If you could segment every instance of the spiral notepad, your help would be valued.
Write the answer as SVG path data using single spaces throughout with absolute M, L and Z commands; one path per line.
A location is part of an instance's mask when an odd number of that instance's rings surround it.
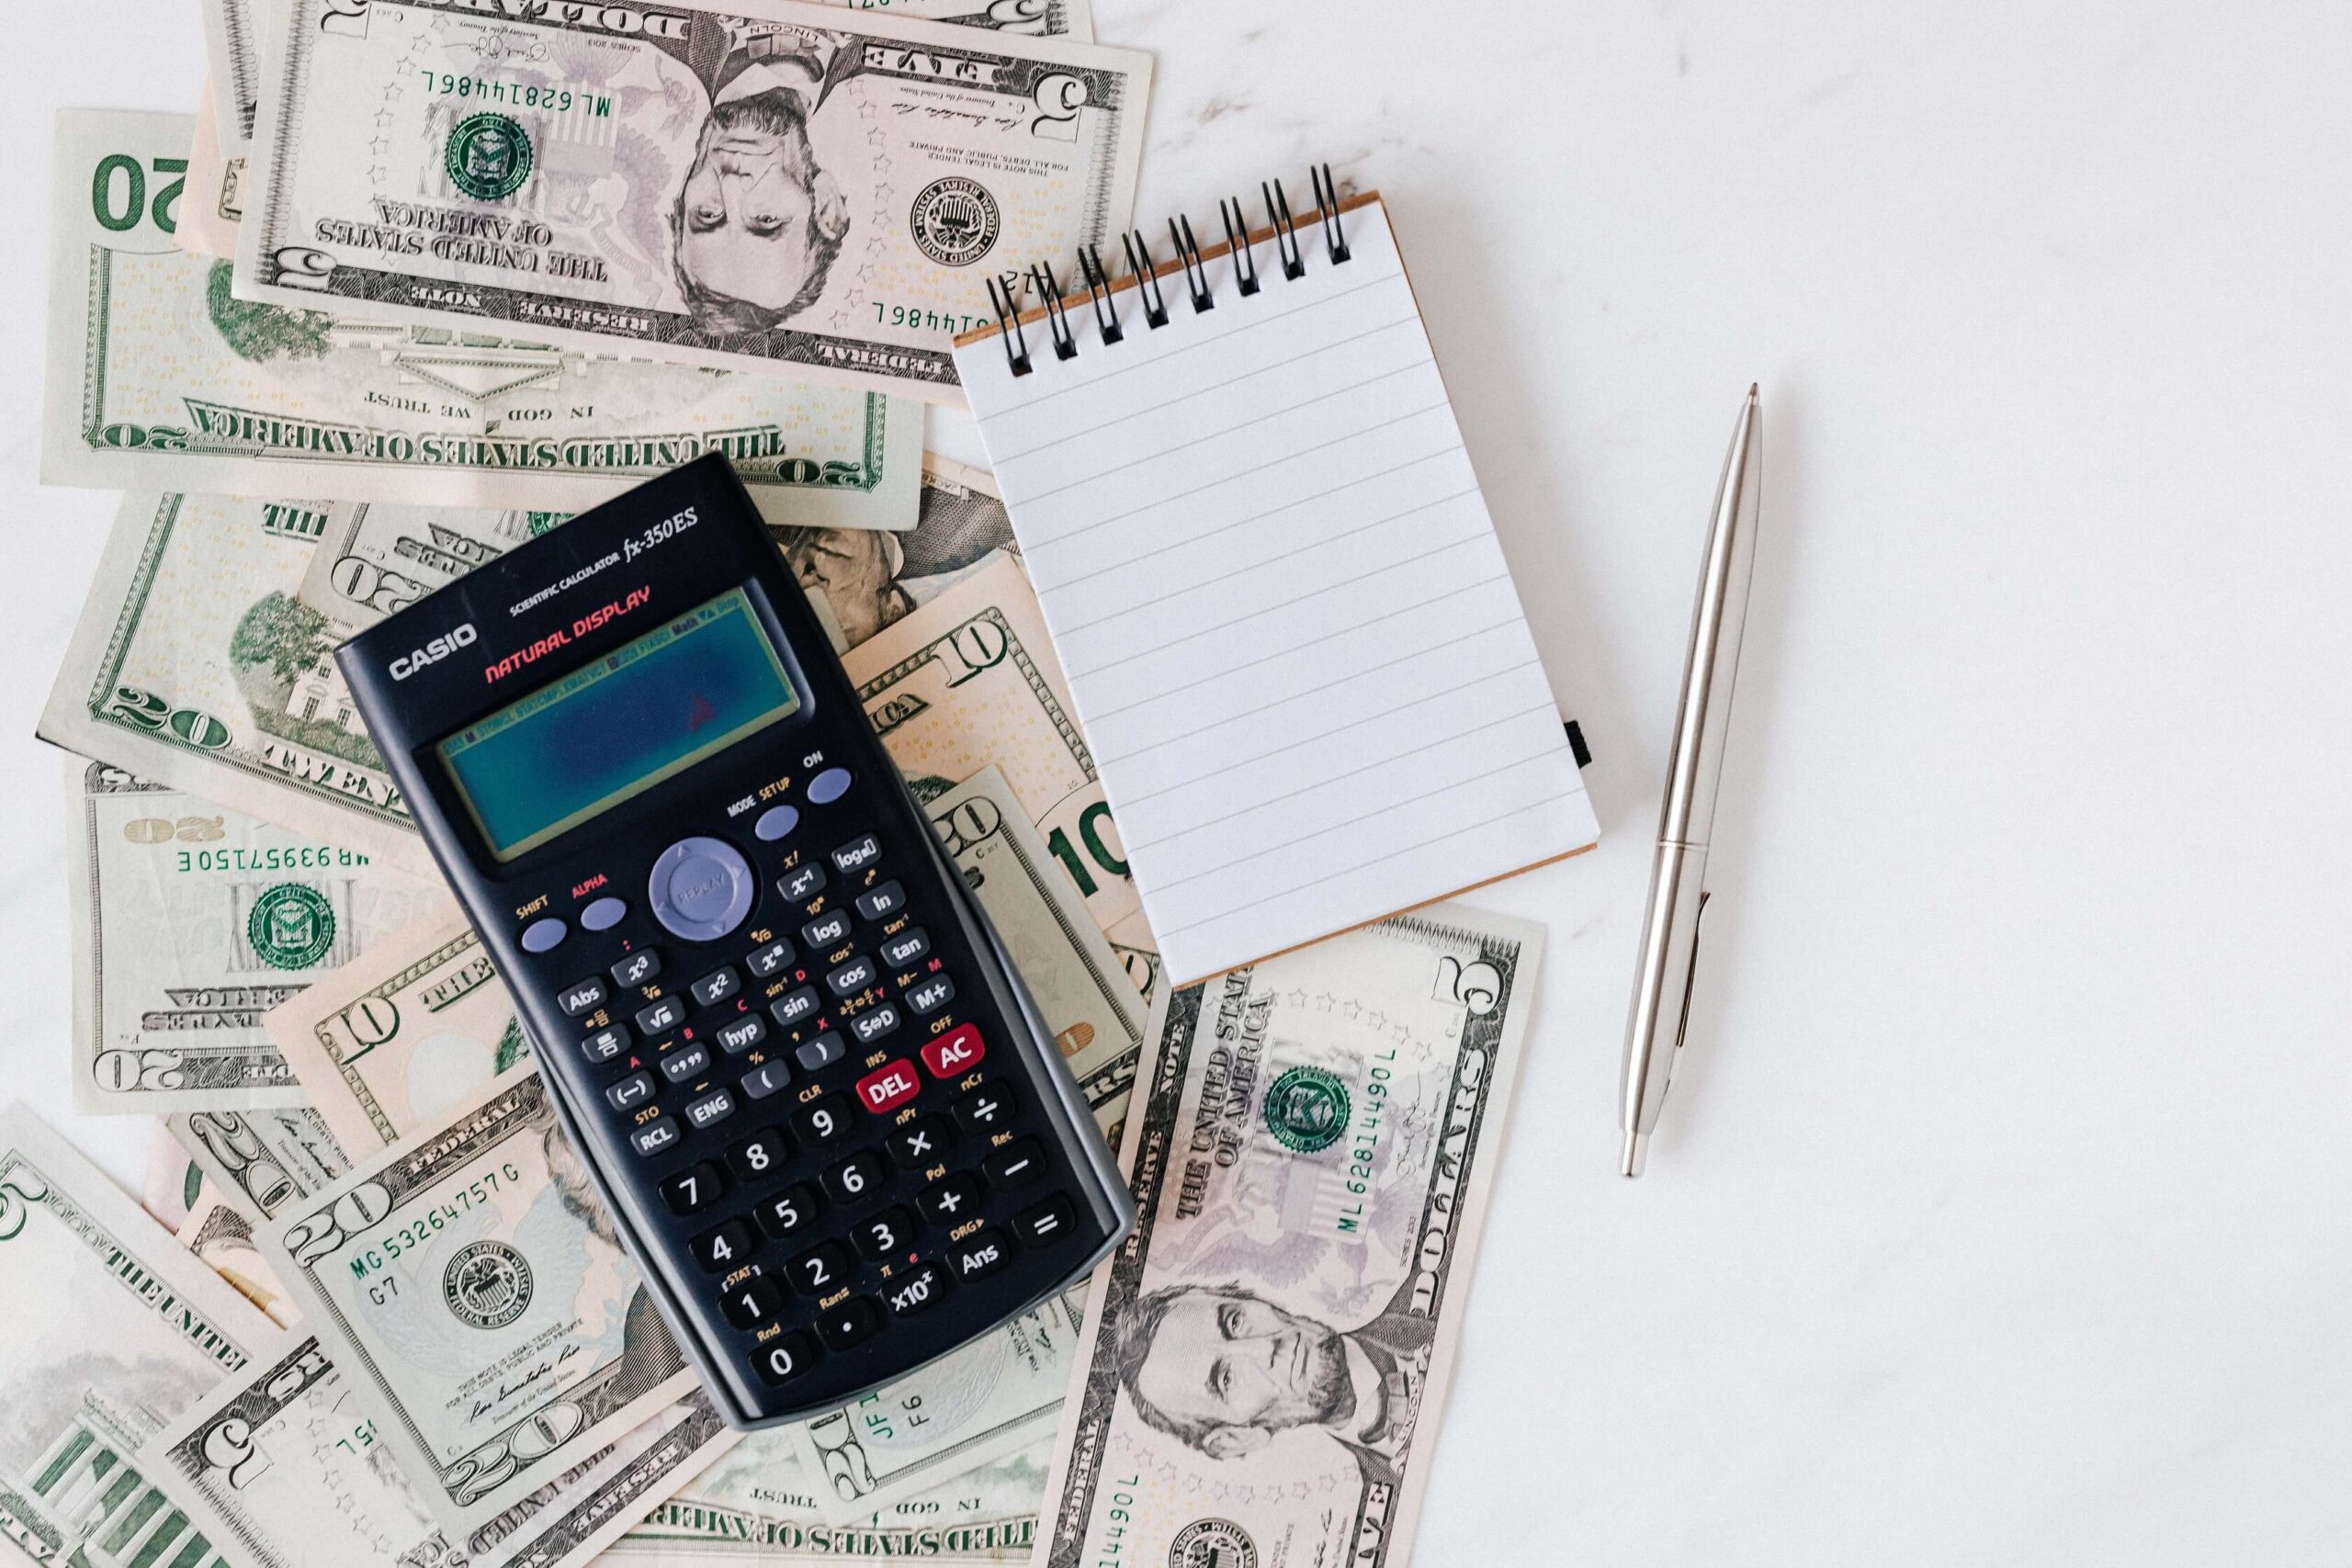
M 1049 265 L 1031 270 L 1043 304 L 958 341 L 957 362 L 1170 976 L 1184 983 L 1589 846 L 1597 829 L 1436 365 L 1387 218 L 1376 192 L 1339 200 L 1318 175 L 1316 211 L 1292 219 L 1278 186 L 1263 187 L 1270 224 L 1251 232 L 1237 202 L 1222 208 L 1226 243 L 1202 248 L 1186 220 L 1170 225 L 1176 260 L 1155 264 L 1139 232 L 1125 238 L 1128 271 L 1113 281 L 1091 248 L 1077 262 L 1084 289 L 1063 296 Z

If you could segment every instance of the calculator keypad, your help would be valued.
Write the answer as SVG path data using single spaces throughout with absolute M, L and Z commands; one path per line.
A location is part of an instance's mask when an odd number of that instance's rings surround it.
M 557 1004 L 585 1029 L 577 1054 L 635 1154 L 651 1168 L 662 1207 L 677 1219 L 707 1318 L 741 1336 L 736 1351 L 762 1382 L 782 1385 L 1005 1268 L 1025 1250 L 1056 1246 L 1080 1229 L 1079 1210 L 1064 1191 L 1068 1157 L 1035 1136 L 1023 1100 L 987 1065 L 989 1038 L 959 1002 L 964 988 L 988 994 L 973 975 L 956 973 L 961 942 L 939 952 L 933 934 L 956 930 L 909 891 L 909 863 L 883 833 L 855 829 L 811 789 L 807 810 L 768 808 L 749 840 L 758 898 L 719 938 L 678 942 L 678 923 L 628 912 L 607 923 L 609 949 L 583 953 L 578 932 L 565 949 L 587 974 L 556 991 Z

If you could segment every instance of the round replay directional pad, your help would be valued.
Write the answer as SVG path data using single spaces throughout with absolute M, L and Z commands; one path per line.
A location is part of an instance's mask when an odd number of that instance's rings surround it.
M 685 941 L 712 942 L 725 937 L 741 924 L 752 908 L 756 886 L 751 867 L 741 853 L 719 839 L 695 836 L 674 842 L 659 856 L 649 876 L 648 899 L 660 923 L 673 934 Z

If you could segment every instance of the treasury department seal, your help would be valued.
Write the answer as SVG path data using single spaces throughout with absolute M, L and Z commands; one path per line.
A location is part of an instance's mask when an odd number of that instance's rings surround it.
M 1204 1518 L 1184 1526 L 1171 1540 L 1169 1556 L 1170 1568 L 1256 1568 L 1258 1554 L 1253 1540 L 1236 1523 L 1221 1518 Z
M 446 147 L 445 166 L 452 184 L 466 196 L 483 200 L 503 200 L 522 187 L 533 165 L 533 148 L 528 135 L 516 121 L 502 114 L 482 111 L 464 118 L 452 129 Z
M 1283 1072 L 1268 1091 L 1264 1110 L 1266 1123 L 1277 1141 L 1294 1152 L 1315 1153 L 1334 1144 L 1345 1130 L 1350 1111 L 1350 1098 L 1343 1083 L 1334 1075 L 1319 1067 L 1302 1066 Z
M 496 1241 L 481 1241 L 461 1248 L 446 1267 L 443 1282 L 445 1303 L 460 1320 L 479 1328 L 494 1329 L 514 1322 L 527 1307 L 533 1292 L 533 1274 L 524 1256 L 510 1245 Z
M 326 897 L 305 884 L 289 883 L 272 886 L 258 895 L 248 914 L 245 931 L 249 946 L 263 962 L 280 970 L 300 970 L 314 966 L 329 953 L 336 932 L 336 920 Z
M 991 250 L 1001 231 L 1001 211 L 994 197 L 976 181 L 960 175 L 939 178 L 919 193 L 912 204 L 910 221 L 913 238 L 924 255 L 949 266 L 965 266 L 980 259 Z

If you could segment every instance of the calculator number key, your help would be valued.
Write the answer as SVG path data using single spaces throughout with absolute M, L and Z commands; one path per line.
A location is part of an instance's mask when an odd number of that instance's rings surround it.
M 772 1385 L 781 1384 L 797 1376 L 812 1363 L 816 1354 L 814 1343 L 805 1332 L 793 1330 L 761 1347 L 753 1355 L 754 1364 L 763 1381 Z
M 707 1163 L 698 1163 L 662 1181 L 660 1186 L 660 1192 L 671 1213 L 681 1216 L 695 1213 L 715 1202 L 725 1190 L 725 1179 L 716 1166 Z
M 733 1269 L 749 1258 L 761 1246 L 758 1235 L 746 1222 L 739 1219 L 729 1221 L 694 1237 L 690 1245 L 693 1255 L 701 1268 L 709 1272 L 721 1272 Z
M 800 1109 L 792 1118 L 793 1130 L 802 1143 L 811 1145 L 828 1144 L 842 1136 L 850 1125 L 852 1108 L 849 1101 L 841 1095 L 831 1093 Z
M 721 1300 L 722 1312 L 730 1325 L 739 1329 L 749 1330 L 775 1318 L 781 1311 L 784 1303 L 783 1292 L 773 1280 L 763 1277 L 755 1276 L 745 1280 L 723 1293 Z
M 804 1183 L 795 1183 L 757 1206 L 753 1212 L 761 1225 L 770 1235 L 781 1240 L 801 1232 L 813 1224 L 822 1210 L 822 1202 L 813 1189 Z
M 916 1223 L 911 1215 L 903 1208 L 892 1207 L 851 1226 L 851 1238 L 858 1252 L 868 1258 L 885 1259 L 908 1248 L 916 1231 Z
M 847 1250 L 837 1242 L 827 1241 L 795 1257 L 785 1265 L 785 1271 L 796 1289 L 803 1294 L 813 1297 L 831 1293 L 854 1276 L 856 1266 Z
M 873 1150 L 864 1150 L 854 1155 L 824 1172 L 821 1180 L 827 1193 L 837 1202 L 848 1204 L 870 1199 L 888 1178 L 889 1168 Z
M 748 1182 L 763 1178 L 781 1168 L 789 1156 L 789 1147 L 782 1129 L 771 1127 L 757 1133 L 731 1146 L 725 1155 L 727 1167 L 739 1179 Z

